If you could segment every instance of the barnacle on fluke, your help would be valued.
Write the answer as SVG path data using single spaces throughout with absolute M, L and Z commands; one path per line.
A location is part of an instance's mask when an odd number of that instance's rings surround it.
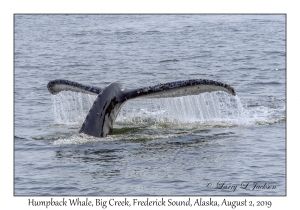
M 50 93 L 55 94 L 59 93 L 61 91 L 72 91 L 98 95 L 87 116 L 79 132 L 98 137 L 104 137 L 108 134 L 110 134 L 116 118 L 124 102 L 130 99 L 133 99 L 137 97 L 163 98 L 172 97 L 177 97 L 189 95 L 197 95 L 205 92 L 220 91 L 224 91 L 232 95 L 236 95 L 234 88 L 224 83 L 212 80 L 204 79 L 197 79 L 178 81 L 155 85 L 142 88 L 128 89 L 124 88 L 118 83 L 110 83 L 107 87 L 103 88 L 85 85 L 75 82 L 60 79 L 51 81 L 48 83 L 47 87 Z

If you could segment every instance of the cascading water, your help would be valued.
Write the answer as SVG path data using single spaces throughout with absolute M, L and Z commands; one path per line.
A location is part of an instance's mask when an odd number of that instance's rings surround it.
M 108 135 L 105 140 L 126 139 L 132 140 L 151 139 L 158 139 L 176 137 L 183 135 L 197 135 L 201 134 L 203 130 L 213 127 L 219 128 L 235 126 L 251 126 L 277 123 L 285 119 L 285 104 L 283 99 L 272 99 L 270 102 L 272 106 L 265 104 L 258 104 L 249 100 L 241 99 L 237 96 L 233 96 L 221 91 L 220 92 L 204 93 L 199 95 L 157 99 L 149 98 L 139 98 L 127 101 L 122 107 L 114 125 L 115 130 L 126 128 L 129 130 L 135 128 L 139 130 L 136 132 L 128 132 L 124 135 L 121 133 L 117 135 Z M 53 105 L 52 108 L 55 123 L 64 125 L 73 129 L 81 126 L 90 108 L 93 104 L 97 96 L 74 92 L 63 91 L 56 95 L 52 96 Z M 69 128 L 66 132 L 59 130 L 59 139 L 52 143 L 55 145 L 79 144 L 97 141 L 94 137 L 76 133 L 69 137 Z M 64 126 L 59 126 L 60 129 L 64 129 Z
M 96 98 L 96 96 L 87 94 L 72 92 L 70 92 L 64 91 L 56 95 L 52 95 L 52 109 L 55 123 L 58 124 L 66 124 L 68 125 L 73 124 L 77 124 L 82 123 L 86 116 L 93 103 Z
M 205 93 L 195 96 L 187 96 L 172 98 L 150 99 L 142 98 L 127 102 L 123 107 L 117 119 L 118 122 L 135 123 L 145 123 L 149 122 L 158 123 L 174 123 L 178 124 L 185 123 L 198 123 L 212 121 L 227 121 L 235 124 L 239 124 L 243 122 L 244 115 L 244 109 L 238 97 L 236 95 L 235 97 L 223 92 L 215 92 L 211 93 Z
M 116 124 L 124 124 L 167 123 L 191 123 L 196 122 L 198 123 L 212 121 L 227 122 L 237 124 L 241 124 L 245 119 L 245 111 L 238 97 L 222 92 L 215 92 L 211 93 L 205 93 L 195 96 L 187 96 L 172 98 L 160 98 L 156 99 L 144 98 L 139 98 L 128 101 L 123 106 L 116 120 Z M 93 95 L 64 91 L 56 95 L 52 96 L 53 104 L 53 111 L 55 123 L 60 124 L 81 124 L 85 118 L 96 97 Z

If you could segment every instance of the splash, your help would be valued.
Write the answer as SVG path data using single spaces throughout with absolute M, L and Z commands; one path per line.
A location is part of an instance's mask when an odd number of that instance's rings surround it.
M 171 123 L 176 124 L 215 121 L 223 121 L 234 122 L 238 124 L 242 122 L 244 118 L 244 110 L 242 104 L 237 96 L 232 96 L 226 93 L 220 92 L 214 92 L 212 93 L 205 93 L 195 96 L 187 96 L 172 98 L 150 99 L 138 99 L 131 101 L 124 105 L 117 119 L 117 122 L 124 123 L 145 123 L 149 122 L 160 123 Z
M 247 125 L 265 125 L 278 123 L 283 122 L 286 120 L 286 109 L 285 98 L 278 98 L 274 96 L 270 97 L 264 101 L 258 100 L 253 101 L 249 99 L 247 100 L 242 100 L 242 103 L 246 105 L 243 106 L 245 107 L 244 112 L 245 117 L 244 118 L 244 123 Z
M 205 93 L 195 96 L 187 96 L 172 98 L 149 99 L 145 98 L 140 98 L 128 101 L 122 108 L 117 118 L 116 124 L 134 124 L 157 123 L 188 123 L 214 121 L 231 121 L 237 123 L 237 124 L 242 122 L 245 116 L 243 107 L 238 97 L 222 92 L 215 92 L 211 93 Z M 55 123 L 71 125 L 76 124 L 81 124 L 85 118 L 96 97 L 96 96 L 80 93 L 64 91 L 52 97 L 53 104 L 52 109 Z
M 78 124 L 82 123 L 88 112 L 93 103 L 96 98 L 96 96 L 87 94 L 72 92 L 70 92 L 64 91 L 56 95 L 52 95 L 52 110 L 54 118 L 54 122 L 57 124 L 64 124 L 69 125 Z
M 77 133 L 72 135 L 71 136 L 61 137 L 52 142 L 51 141 L 51 145 L 57 146 L 72 145 L 79 145 L 83 144 L 94 143 L 98 141 L 101 141 L 101 138 L 97 138 L 80 133 L 81 134 Z
M 204 93 L 196 96 L 188 96 L 172 98 L 163 98 L 159 99 L 149 98 L 139 98 L 127 101 L 122 108 L 116 120 L 112 134 L 104 138 L 97 138 L 74 132 L 74 129 L 78 130 L 85 118 L 90 108 L 93 104 L 97 96 L 80 93 L 63 91 L 56 95 L 52 96 L 52 109 L 55 124 L 59 124 L 59 132 L 48 140 L 53 140 L 52 145 L 57 146 L 93 143 L 100 141 L 118 140 L 123 139 L 133 141 L 141 141 L 170 138 L 189 135 L 202 135 L 205 130 L 212 128 L 220 128 L 236 126 L 252 126 L 273 124 L 281 121 L 285 121 L 285 98 L 279 98 L 271 97 L 264 101 L 260 101 L 248 99 L 241 99 L 237 96 L 233 96 L 223 92 Z
M 237 126 L 269 124 L 276 123 L 285 120 L 285 111 L 284 100 L 277 101 L 272 98 L 272 104 L 269 106 L 265 104 L 259 104 L 254 106 L 246 100 L 242 100 L 237 96 L 233 96 L 221 91 L 218 92 L 206 93 L 194 96 L 187 96 L 171 98 L 162 98 L 158 99 L 150 98 L 139 98 L 127 101 L 122 108 L 117 118 L 115 125 L 128 126 L 144 126 L 159 125 L 170 128 L 170 126 L 181 127 L 187 123 L 193 127 L 200 125 L 222 126 Z M 52 109 L 55 123 L 67 125 L 81 125 L 97 96 L 80 93 L 64 91 L 60 93 L 52 96 Z

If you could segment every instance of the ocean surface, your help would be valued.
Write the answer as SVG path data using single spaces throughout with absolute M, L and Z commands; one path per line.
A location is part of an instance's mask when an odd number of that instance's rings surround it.
M 211 195 L 286 195 L 286 15 L 35 15 L 15 14 L 14 19 L 14 195 L 38 196 L 43 195 L 80 195 L 84 196 L 105 195 Z M 48 82 L 55 79 L 65 79 L 89 85 L 104 87 L 113 82 L 118 82 L 129 88 L 145 87 L 168 82 L 191 79 L 210 79 L 226 83 L 235 88 L 237 97 L 223 92 L 204 93 L 196 96 L 154 99 L 138 98 L 125 103 L 114 126 L 113 133 L 105 138 L 96 138 L 77 133 L 96 97 L 97 96 L 65 91 L 53 96 L 46 90 Z

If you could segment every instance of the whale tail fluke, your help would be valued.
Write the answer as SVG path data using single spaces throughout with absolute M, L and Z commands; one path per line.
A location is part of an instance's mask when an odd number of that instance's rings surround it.
M 61 91 L 72 91 L 98 95 L 85 119 L 79 132 L 96 137 L 104 137 L 109 134 L 110 134 L 117 116 L 123 104 L 128 100 L 139 97 L 156 98 L 177 97 L 189 95 L 197 95 L 205 92 L 220 91 L 224 91 L 232 95 L 236 95 L 234 88 L 224 83 L 211 80 L 201 79 L 197 79 L 193 80 L 189 80 L 166 83 L 142 88 L 130 89 L 123 88 L 119 83 L 112 83 L 104 88 L 93 87 L 66 80 L 54 80 L 49 82 L 47 86 L 50 93 L 55 94 Z
M 98 95 L 102 90 L 102 88 L 85 85 L 75 82 L 70 81 L 68 80 L 60 79 L 58 80 L 54 80 L 49 82 L 47 86 L 48 90 L 51 94 L 56 94 L 62 91 L 69 91 L 86 93 L 91 94 L 96 94 Z

